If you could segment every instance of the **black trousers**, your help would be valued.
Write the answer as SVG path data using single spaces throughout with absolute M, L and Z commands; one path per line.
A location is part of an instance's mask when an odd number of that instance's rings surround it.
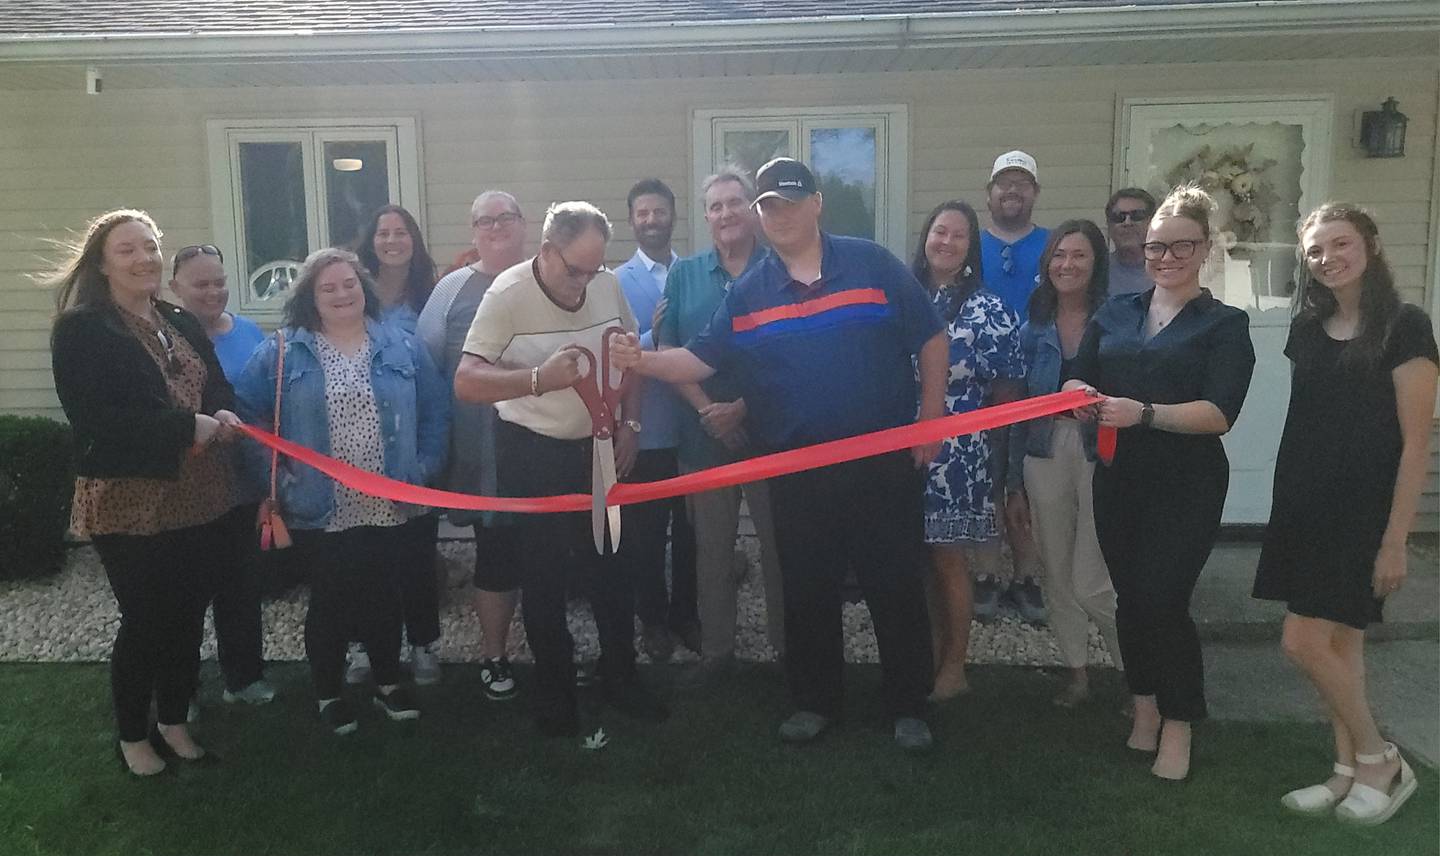
M 847 571 L 854 568 L 873 621 L 881 659 L 885 706 L 891 716 L 921 716 L 933 682 L 933 656 L 923 582 L 926 564 L 923 541 L 922 479 L 905 451 L 771 479 L 769 483 L 778 552 L 783 574 L 787 676 L 796 708 L 832 717 L 840 715 L 843 692 L 844 645 L 842 619 L 842 587 Z
M 578 565 L 592 604 L 601 650 L 599 669 L 606 682 L 622 683 L 634 677 L 634 600 L 621 557 L 613 554 L 597 555 L 592 539 L 590 513 L 519 514 L 522 616 L 535 664 L 534 690 L 529 694 L 538 717 L 561 720 L 575 716 L 576 707 L 573 639 L 567 626 L 566 586 L 570 568 Z M 500 419 L 497 423 L 497 473 L 501 495 L 519 497 L 591 492 L 591 441 L 550 438 Z
M 382 686 L 400 683 L 400 649 L 402 634 L 401 588 L 410 546 L 404 526 L 362 526 L 336 532 L 316 530 L 295 530 L 296 548 L 302 550 L 310 565 L 311 592 L 305 627 L 305 646 L 314 686 L 318 699 L 338 698 L 342 692 L 347 642 L 356 639 L 366 646 L 376 684 Z
M 1191 595 L 1216 540 L 1228 484 L 1228 463 L 1219 437 L 1189 437 L 1139 429 L 1123 430 L 1114 464 L 1096 467 L 1093 484 L 1096 533 L 1117 594 L 1116 625 L 1129 688 L 1134 695 L 1154 695 L 1163 718 L 1192 722 L 1206 718 L 1201 646 L 1190 610 Z
M 636 598 L 636 610 L 644 627 L 667 626 L 677 630 L 698 620 L 695 534 L 687 514 L 683 496 L 623 507 L 620 555 L 627 568 Z M 675 449 L 641 450 L 631 473 L 623 480 L 632 483 L 656 481 L 675 477 L 679 473 Z M 668 591 L 665 571 L 667 540 L 671 550 L 671 576 Z
M 219 556 L 228 556 L 232 546 L 231 523 L 224 516 L 210 523 L 149 535 L 97 535 L 91 540 L 99 554 L 120 611 L 120 624 L 111 655 L 111 690 L 120 741 L 143 741 L 149 732 L 149 705 L 154 699 L 159 724 L 185 724 L 189 704 L 198 684 L 199 653 L 205 611 L 215 592 Z
M 413 646 L 425 646 L 437 641 L 441 634 L 439 611 L 439 583 L 437 571 L 439 513 L 433 512 L 413 518 L 403 526 L 407 553 L 400 570 L 403 616 L 406 641 Z
M 216 559 L 221 567 L 212 608 L 217 646 L 217 656 L 226 688 L 236 692 L 264 677 L 260 568 L 265 553 L 259 549 L 259 540 L 255 525 L 257 504 L 247 504 L 235 508 L 226 517 L 232 546 Z

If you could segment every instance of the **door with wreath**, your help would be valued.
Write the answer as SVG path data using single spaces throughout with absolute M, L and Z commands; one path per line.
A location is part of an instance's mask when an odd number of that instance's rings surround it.
M 1301 216 L 1325 200 L 1329 187 L 1333 106 L 1327 97 L 1296 98 L 1128 99 L 1123 102 L 1116 186 L 1141 186 L 1161 198 L 1175 185 L 1194 181 L 1212 194 L 1220 207 L 1211 227 L 1216 233 L 1215 245 L 1202 273 L 1202 282 L 1218 299 L 1247 311 L 1258 363 L 1242 415 L 1224 441 L 1231 465 L 1230 487 L 1223 518 L 1227 524 L 1264 524 L 1269 518 L 1274 463 L 1288 403 L 1290 370 L 1283 348 L 1288 331 L 1297 260 L 1295 226 Z

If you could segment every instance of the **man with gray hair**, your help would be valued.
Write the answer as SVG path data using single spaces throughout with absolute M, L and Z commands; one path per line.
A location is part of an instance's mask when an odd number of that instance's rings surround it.
M 528 497 L 590 492 L 593 426 L 587 408 L 571 385 L 581 376 L 581 355 L 570 346 L 579 344 L 600 355 L 604 329 L 617 325 L 634 332 L 638 327 L 616 277 L 603 266 L 611 225 L 601 210 L 583 201 L 553 204 L 546 213 L 539 254 L 497 276 L 482 300 L 468 334 L 455 378 L 455 393 L 461 400 L 495 405 L 498 488 L 503 496 Z M 530 694 L 539 731 L 548 736 L 572 736 L 580 733 L 575 684 L 574 644 L 566 622 L 566 582 L 573 562 L 584 562 L 601 650 L 599 665 L 603 700 L 632 717 L 657 721 L 669 715 L 665 707 L 638 681 L 635 668 L 633 596 L 620 560 L 613 553 L 595 554 L 587 513 L 519 514 L 519 549 L 524 626 L 535 661 L 534 689 Z M 640 385 L 633 386 L 622 403 L 615 443 L 617 471 L 623 477 L 634 463 L 638 447 Z

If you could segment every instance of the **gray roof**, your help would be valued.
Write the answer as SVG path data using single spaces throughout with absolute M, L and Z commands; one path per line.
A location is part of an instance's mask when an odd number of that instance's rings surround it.
M 893 16 L 940 16 L 970 13 L 1044 13 L 1052 10 L 1223 4 L 1236 0 L 624 0 L 312 0 L 26 0 L 10 3 L 0 19 L 0 36 L 44 38 L 115 35 L 156 36 L 166 34 L 220 35 L 265 32 L 368 33 L 506 28 L 562 28 L 580 26 L 686 24 L 755 21 L 848 19 Z

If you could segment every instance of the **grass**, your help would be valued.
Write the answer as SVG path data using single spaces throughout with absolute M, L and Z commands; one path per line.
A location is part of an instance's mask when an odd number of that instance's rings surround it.
M 908 757 L 894 747 L 876 699 L 878 670 L 853 667 L 848 719 L 817 746 L 779 746 L 773 731 L 787 710 L 782 682 L 772 667 L 753 666 L 711 691 L 672 695 L 675 713 L 664 725 L 644 726 L 587 705 L 587 721 L 604 726 L 611 743 L 601 751 L 583 751 L 578 740 L 543 741 L 532 734 L 523 701 L 501 706 L 484 700 L 473 667 L 450 666 L 444 685 L 425 692 L 426 716 L 418 724 L 388 724 L 367 708 L 359 733 L 341 741 L 318 730 L 303 665 L 271 667 L 283 695 L 267 708 L 231 708 L 215 698 L 213 666 L 208 665 L 201 738 L 225 759 L 218 769 L 177 771 L 146 782 L 123 777 L 113 756 L 106 666 L 0 664 L 0 854 L 440 854 L 444 853 L 725 854 L 1292 854 L 1434 854 L 1440 834 L 1436 771 L 1421 769 L 1422 789 L 1392 822 L 1371 831 L 1289 816 L 1277 804 L 1284 790 L 1325 777 L 1328 731 L 1319 725 L 1208 723 L 1198 732 L 1192 779 L 1177 786 L 1152 779 L 1146 759 L 1124 749 L 1118 687 L 1075 713 L 1048 704 L 1058 680 L 1030 668 L 976 668 L 976 693 L 938 710 L 932 720 L 939 745 L 930 756 Z

